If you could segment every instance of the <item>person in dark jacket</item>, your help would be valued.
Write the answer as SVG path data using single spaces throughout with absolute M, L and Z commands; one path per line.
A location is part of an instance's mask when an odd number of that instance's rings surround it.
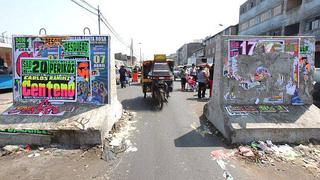
M 209 73 L 209 82 L 210 94 L 210 98 L 212 96 L 212 92 L 213 82 L 214 66 L 213 64 L 210 68 Z
M 123 65 L 122 65 L 119 70 L 119 71 L 120 76 L 121 88 L 125 88 L 126 86 L 126 79 L 127 71 Z

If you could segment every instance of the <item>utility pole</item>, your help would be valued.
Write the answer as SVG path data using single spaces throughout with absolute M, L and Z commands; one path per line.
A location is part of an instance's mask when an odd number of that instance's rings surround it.
M 98 25 L 99 35 L 101 35 L 101 31 L 100 20 L 101 20 L 100 13 L 99 4 L 98 6 L 98 10 L 97 8 L 98 14 Z
M 142 61 L 141 57 L 142 59 L 141 52 L 141 45 L 142 43 L 141 42 L 139 43 L 140 47 L 140 58 L 139 62 L 141 63 Z
M 131 44 L 130 49 L 130 53 L 131 59 L 130 57 L 132 67 L 133 65 L 133 40 L 131 37 Z

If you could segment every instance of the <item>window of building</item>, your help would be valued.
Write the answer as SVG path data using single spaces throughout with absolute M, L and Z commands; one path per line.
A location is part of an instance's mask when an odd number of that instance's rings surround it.
M 255 7 L 256 3 L 255 1 L 257 0 L 251 0 L 250 4 L 250 8 L 251 8 Z
M 300 23 L 295 23 L 297 24 L 292 24 L 285 27 L 285 30 L 284 35 L 287 36 L 291 36 L 298 35 L 299 33 L 299 29 Z
M 282 6 L 280 3 L 280 5 L 274 8 L 273 11 L 273 16 L 276 16 L 282 14 Z
M 248 28 L 248 22 L 243 22 L 245 23 L 241 24 L 241 29 L 242 31 Z
M 259 24 L 260 22 L 260 16 L 256 16 L 255 20 L 255 24 Z
M 301 6 L 302 2 L 302 0 L 288 0 L 287 3 L 287 11 L 289 11 L 295 8 L 299 8 L 297 7 Z
M 245 13 L 245 8 L 243 6 L 242 8 L 241 11 L 242 9 L 241 14 Z
M 311 26 L 311 30 L 319 29 L 320 27 L 320 21 L 318 20 L 314 20 L 313 22 L 312 20 Z
M 271 10 L 267 11 L 261 14 L 260 17 L 261 22 L 263 22 L 271 18 Z
M 212 48 L 212 54 L 215 54 L 215 48 Z
M 251 19 L 249 22 L 249 26 L 251 27 L 255 25 L 255 18 Z

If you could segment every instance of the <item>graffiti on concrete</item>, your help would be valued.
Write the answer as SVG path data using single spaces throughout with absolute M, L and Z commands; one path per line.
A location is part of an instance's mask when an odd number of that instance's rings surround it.
M 46 135 L 50 134 L 49 131 L 45 130 L 31 129 L 18 129 L 10 128 L 8 129 L 0 129 L 0 132 L 11 133 L 22 133 L 35 134 L 39 134 Z
M 282 105 L 243 105 L 228 105 L 230 106 L 225 106 L 225 108 L 227 112 L 230 116 L 249 115 L 251 113 L 277 113 L 275 112 L 282 113 L 289 112 L 288 108 Z
M 57 116 L 61 116 L 66 112 L 62 111 L 62 112 L 59 111 L 59 107 L 57 106 L 52 105 L 48 100 L 49 99 L 43 99 L 45 100 L 41 100 L 41 102 L 35 105 L 31 105 L 15 106 L 4 112 L 3 115 L 36 115 L 40 116 L 45 115 Z

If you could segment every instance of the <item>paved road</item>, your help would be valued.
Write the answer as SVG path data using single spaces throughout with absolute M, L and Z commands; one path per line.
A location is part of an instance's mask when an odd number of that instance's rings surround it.
M 204 104 L 196 100 L 195 93 L 191 93 L 179 92 L 176 88 L 172 94 L 168 104 L 164 107 L 162 111 L 155 111 L 152 107 L 151 97 L 144 99 L 141 90 L 141 86 L 135 85 L 125 89 L 118 89 L 118 97 L 125 109 L 128 109 L 137 112 L 137 120 L 136 127 L 138 131 L 133 134 L 132 139 L 139 151 L 125 155 L 118 166 L 113 172 L 112 179 L 125 179 L 136 180 L 167 179 L 225 179 L 223 176 L 223 170 L 219 167 L 215 161 L 210 158 L 210 152 L 215 149 L 221 149 L 226 145 L 217 137 L 210 135 L 203 137 L 191 125 L 200 128 L 199 113 L 195 112 L 199 108 L 195 108 L 196 104 Z M 235 177 L 244 177 L 241 179 L 249 179 L 240 173 L 231 170 L 230 173 Z M 174 85 L 177 87 L 178 83 Z

